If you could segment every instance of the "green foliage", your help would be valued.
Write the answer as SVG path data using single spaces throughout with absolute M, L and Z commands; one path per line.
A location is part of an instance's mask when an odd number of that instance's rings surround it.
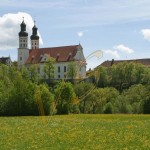
M 57 113 L 60 114 L 67 114 L 71 112 L 72 111 L 71 108 L 73 104 L 73 100 L 77 98 L 76 97 L 72 84 L 69 82 L 67 82 L 61 81 L 58 85 L 55 90 L 55 98 L 57 106 Z
M 141 64 L 136 63 L 132 62 L 128 63 L 129 62 L 125 62 L 121 63 L 116 64 L 118 65 L 113 65 L 109 68 L 107 68 L 101 67 L 96 70 L 97 74 L 99 77 L 95 77 L 98 78 L 98 87 L 104 87 L 111 86 L 117 88 L 121 93 L 124 89 L 128 89 L 131 86 L 135 84 L 148 84 L 150 81 L 150 69 L 146 67 Z
M 98 76 L 96 77 L 98 81 L 97 86 L 103 88 L 107 86 L 108 84 L 108 78 L 107 71 L 104 67 L 100 67 L 100 69 L 99 67 L 97 72 L 99 73 L 95 74 Z
M 72 83 L 75 78 L 76 78 L 78 69 L 77 64 L 74 62 L 70 62 L 67 68 L 67 78 L 70 78 L 72 81 Z
M 34 98 L 38 107 L 38 108 L 40 115 L 48 115 L 52 113 L 52 105 L 54 101 L 54 96 L 49 90 L 47 86 L 48 85 L 42 84 L 38 86 L 38 84 L 35 89 Z
M 30 66 L 28 72 L 29 70 L 29 75 L 30 79 L 32 82 L 37 84 L 39 82 L 39 78 L 38 67 L 37 65 L 32 65 Z
M 44 78 L 49 80 L 49 86 L 52 78 L 53 80 L 54 76 L 54 64 L 56 60 L 54 58 L 50 57 L 49 58 L 47 62 L 46 60 L 46 63 L 44 67 L 44 71 L 43 69 L 44 73 Z
M 104 112 L 106 114 L 113 114 L 113 104 L 112 106 L 111 102 L 110 102 L 106 104 Z
M 144 113 L 146 114 L 150 113 L 150 69 L 145 67 L 140 64 L 130 63 L 124 62 L 126 63 L 120 63 L 109 68 L 100 67 L 95 74 L 96 80 L 95 78 L 96 84 L 85 82 L 76 83 L 72 84 L 69 82 L 62 81 L 58 81 L 54 83 L 49 83 L 49 85 L 44 84 L 39 80 L 38 67 L 37 65 L 33 65 L 29 68 L 23 68 L 19 71 L 14 67 L 9 67 L 5 65 L 0 64 L 0 116 L 12 116 L 35 115 L 51 115 L 55 114 L 84 113 L 89 113 L 93 114 L 104 113 L 108 114 L 115 113 L 140 114 Z M 52 76 L 49 71 L 49 67 L 53 73 L 53 65 L 54 61 L 50 61 L 46 64 L 45 69 L 47 69 L 47 76 L 50 75 L 50 80 Z M 76 70 L 73 64 L 71 64 L 72 68 L 72 75 L 77 71 Z M 72 80 L 76 76 L 72 76 Z
M 79 108 L 80 106 L 80 112 L 83 113 L 87 113 L 90 109 L 89 100 L 90 102 L 90 96 L 91 96 L 90 94 L 95 88 L 94 84 L 90 83 L 80 82 L 82 83 L 75 84 L 74 87 L 75 92 L 80 102 Z
M 143 113 L 146 114 L 150 114 L 150 97 L 149 99 L 144 101 L 143 109 Z

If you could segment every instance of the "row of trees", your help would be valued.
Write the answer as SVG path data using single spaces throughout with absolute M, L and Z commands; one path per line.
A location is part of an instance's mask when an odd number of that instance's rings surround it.
M 150 84 L 150 69 L 143 65 L 139 63 L 129 62 L 131 63 L 125 62 L 123 62 L 116 65 L 112 65 L 112 66 L 107 68 L 103 67 L 101 67 L 97 68 L 93 75 L 96 80 L 97 84 L 97 86 L 101 88 L 108 87 L 114 87 L 120 92 L 121 92 L 125 89 L 127 89 L 131 86 L 137 84 L 144 84 L 142 85 Z
M 39 82 L 38 77 L 38 75 L 32 67 L 28 71 L 25 67 L 20 71 L 19 71 L 13 67 L 9 67 L 5 65 L 0 64 L 0 115 L 18 116 L 19 115 L 39 115 L 60 114 L 66 114 L 70 112 L 72 112 L 73 114 L 74 106 L 76 104 L 77 99 L 72 85 L 70 82 L 66 82 L 62 81 L 56 83 L 55 86 L 49 86 L 45 83 Z
M 121 94 L 116 88 L 112 87 L 98 88 L 93 84 L 89 83 L 81 83 L 74 86 L 75 92 L 79 98 L 80 100 L 79 106 L 81 114 L 82 113 L 93 113 L 91 114 L 100 113 L 104 113 L 108 114 L 117 113 L 126 113 L 133 114 L 150 113 L 150 85 L 146 85 L 138 84 L 132 86 L 128 89 L 124 90 Z
M 80 113 L 138 113 L 136 114 L 145 113 L 150 113 L 150 70 L 142 65 L 133 63 L 121 63 L 108 68 L 99 67 L 95 72 L 91 74 L 95 81 L 94 83 L 87 82 L 75 83 L 66 82 L 62 80 L 52 84 L 41 81 L 40 82 L 38 74 L 32 66 L 28 71 L 25 67 L 19 71 L 14 67 L 10 67 L 0 64 L 0 115 L 6 116 L 31 115 L 50 115 L 57 114 Z M 47 71 L 49 74 L 49 64 L 44 68 L 48 70 Z M 51 71 L 53 66 L 51 66 Z

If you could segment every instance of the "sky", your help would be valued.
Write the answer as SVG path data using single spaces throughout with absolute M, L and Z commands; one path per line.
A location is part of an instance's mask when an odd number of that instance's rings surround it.
M 118 60 L 135 59 L 146 58 L 150 58 L 150 0 L 1 0 L 0 7 L 0 57 L 4 56 L 10 56 L 13 61 L 17 59 L 18 37 L 18 33 L 20 30 L 20 24 L 24 18 L 25 22 L 27 26 L 27 31 L 30 37 L 33 25 L 35 19 L 38 29 L 38 33 L 40 36 L 40 47 L 52 47 L 72 45 L 76 45 L 80 43 L 82 45 L 84 54 L 87 59 L 87 69 L 96 67 L 104 61 L 113 59 Z M 98 51 L 103 53 L 99 55 L 93 55 L 93 53 Z M 94 57 L 88 57 L 92 55 Z

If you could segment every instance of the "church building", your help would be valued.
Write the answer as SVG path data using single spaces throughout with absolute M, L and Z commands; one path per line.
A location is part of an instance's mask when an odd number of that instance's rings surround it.
M 83 53 L 83 49 L 81 45 L 75 45 L 58 47 L 40 48 L 39 45 L 39 37 L 37 33 L 38 28 L 36 27 L 35 22 L 32 30 L 32 35 L 30 36 L 31 48 L 28 48 L 28 34 L 26 30 L 26 25 L 24 21 L 25 20 L 23 20 L 20 26 L 21 26 L 21 30 L 19 33 L 19 39 L 18 58 L 18 66 L 21 70 L 22 67 L 26 67 L 28 68 L 32 66 L 32 65 L 36 65 L 40 76 L 42 78 L 44 75 L 44 67 L 49 58 L 53 58 L 55 59 L 54 68 L 54 75 L 53 79 L 69 79 L 67 76 L 67 71 L 69 63 L 74 62 L 75 65 L 76 63 L 77 73 L 75 79 L 84 79 L 86 76 L 86 61 Z

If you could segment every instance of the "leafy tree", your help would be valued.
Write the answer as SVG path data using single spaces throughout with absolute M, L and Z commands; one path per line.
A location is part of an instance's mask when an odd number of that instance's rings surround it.
M 21 72 L 21 74 L 23 78 L 24 79 L 28 81 L 30 80 L 30 74 L 29 70 L 25 67 L 24 67 L 20 70 Z
M 39 113 L 42 115 L 47 115 L 52 114 L 52 107 L 54 100 L 54 95 L 50 92 L 48 88 L 45 84 L 40 84 L 42 85 L 36 86 L 34 97 L 36 102 L 36 103 L 38 107 Z
M 144 101 L 143 109 L 143 113 L 146 114 L 150 114 L 150 98 Z
M 8 115 L 17 115 L 19 115 L 17 116 L 26 115 L 33 115 L 34 104 L 33 97 L 34 85 L 30 82 L 26 82 L 22 77 L 20 73 L 19 73 L 17 74 L 16 75 L 16 80 L 15 78 L 13 82 L 14 86 L 12 90 L 11 89 L 11 94 L 9 98 L 8 105 L 7 103 L 8 111 L 7 109 Z
M 73 84 L 74 82 L 74 80 L 77 76 L 78 68 L 76 62 L 71 62 L 68 64 L 67 73 L 67 78 L 70 78 L 72 82 Z
M 32 82 L 37 84 L 38 82 L 39 84 L 39 79 L 38 66 L 36 65 L 32 65 L 30 66 L 28 72 L 29 70 L 29 75 L 30 79 Z
M 99 67 L 98 70 L 98 75 L 97 73 L 98 77 L 98 81 L 97 86 L 103 88 L 107 86 L 108 84 L 108 80 L 107 69 L 103 67 Z
M 86 113 L 87 110 L 90 109 L 90 105 L 88 104 L 90 100 L 90 93 L 91 93 L 94 88 L 95 90 L 95 88 L 94 84 L 90 83 L 82 82 L 79 83 L 74 85 L 74 89 L 77 96 L 79 100 L 80 104 L 80 112 L 85 113 Z
M 55 97 L 57 108 L 57 113 L 60 114 L 67 114 L 71 112 L 72 111 L 71 108 L 73 104 L 75 99 L 76 99 L 76 97 L 72 84 L 69 82 L 67 82 L 61 81 L 58 85 L 56 89 L 55 90 Z
M 112 106 L 111 102 L 110 102 L 106 104 L 104 112 L 106 114 L 112 114 L 113 112 L 113 104 Z
M 145 94 L 146 96 L 147 94 L 146 95 L 147 91 L 144 85 L 138 84 L 139 85 L 134 85 L 132 86 L 127 90 L 122 93 L 119 98 L 117 102 L 119 103 L 117 104 L 119 105 L 115 106 L 119 108 L 119 112 L 124 113 L 142 113 L 142 104 L 145 98 Z
M 50 85 L 51 79 L 54 78 L 54 64 L 56 60 L 54 58 L 50 57 L 49 57 L 48 61 L 45 62 L 44 70 L 45 76 L 44 74 L 45 78 L 48 78 L 49 85 Z

